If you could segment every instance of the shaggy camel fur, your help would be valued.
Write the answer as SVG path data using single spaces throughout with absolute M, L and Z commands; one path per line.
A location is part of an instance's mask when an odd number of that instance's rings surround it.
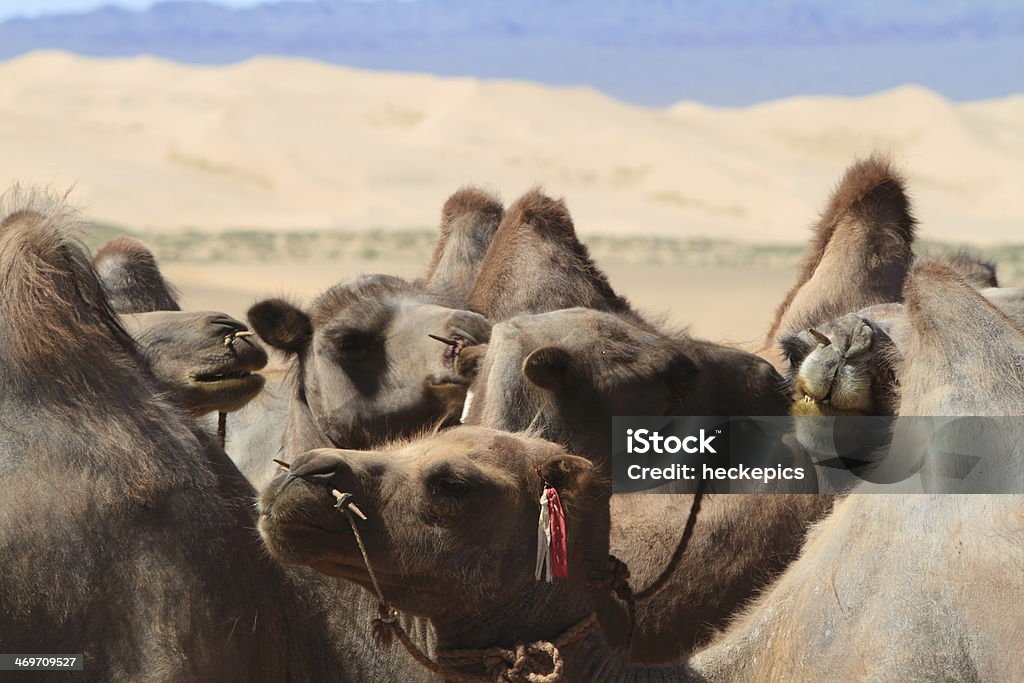
M 604 274 L 594 264 L 586 247 L 578 240 L 571 217 L 563 200 L 554 200 L 534 188 L 516 200 L 505 213 L 484 259 L 469 299 L 470 307 L 482 312 L 491 322 L 498 322 L 516 315 L 576 307 L 581 307 L 618 313 L 636 322 L 641 322 L 625 299 L 615 293 Z
M 0 577 L 0 641 L 7 652 L 84 652 L 86 680 L 140 681 L 416 680 L 424 676 L 403 653 L 370 647 L 369 634 L 353 626 L 373 614 L 373 606 L 357 602 L 315 574 L 282 568 L 267 557 L 254 532 L 253 491 L 222 451 L 185 416 L 164 401 L 135 343 L 122 328 L 84 252 L 70 239 L 71 215 L 52 199 L 12 192 L 3 198 L 0 225 L 0 408 L 0 554 L 5 568 Z
M 906 194 L 905 181 L 894 169 L 890 161 L 878 154 L 852 164 L 838 185 L 815 228 L 811 244 L 804 258 L 797 281 L 779 306 L 759 353 L 782 370 L 783 362 L 778 350 L 779 340 L 786 335 L 809 328 L 873 304 L 900 300 L 906 275 L 913 259 L 912 248 L 916 223 Z

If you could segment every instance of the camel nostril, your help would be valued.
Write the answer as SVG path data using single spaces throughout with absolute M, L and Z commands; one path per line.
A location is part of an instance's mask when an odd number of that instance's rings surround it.
M 231 333 L 248 332 L 249 328 L 246 324 L 232 317 L 223 314 L 219 314 L 210 317 L 207 321 L 210 325 L 223 328 L 224 333 Z
M 338 476 L 349 470 L 348 464 L 328 449 L 323 449 L 319 451 L 311 451 L 298 457 L 290 466 L 288 475 L 289 479 L 301 479 L 312 482 L 328 484 L 335 480 Z

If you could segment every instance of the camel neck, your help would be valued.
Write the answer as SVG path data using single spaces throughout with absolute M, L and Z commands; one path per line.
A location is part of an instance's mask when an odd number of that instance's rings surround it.
M 347 444 L 337 443 L 325 433 L 317 422 L 305 397 L 297 394 L 289 403 L 288 417 L 282 439 L 282 453 L 284 457 L 290 459 L 306 451 L 318 448 L 331 448 L 354 447 Z

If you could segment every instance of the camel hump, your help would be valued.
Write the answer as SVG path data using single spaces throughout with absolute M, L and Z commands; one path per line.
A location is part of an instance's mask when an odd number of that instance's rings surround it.
M 5 259 L 16 263 L 15 254 L 24 256 L 24 251 L 47 253 L 62 246 L 66 239 L 72 239 L 81 228 L 74 211 L 67 206 L 63 198 L 49 191 L 24 188 L 15 184 L 0 196 L 0 236 L 3 240 L 4 248 L 13 250 L 4 254 Z
M 502 203 L 492 194 L 480 188 L 469 186 L 459 189 L 448 198 L 442 208 L 441 227 L 443 233 L 449 233 L 454 229 L 464 225 L 470 227 L 477 225 L 477 220 L 484 219 L 478 224 L 486 227 L 491 234 L 495 231 L 504 211 Z
M 495 196 L 477 187 L 463 187 L 450 196 L 443 206 L 441 214 L 440 234 L 428 267 L 425 279 L 427 285 L 434 290 L 443 293 L 454 302 L 462 303 L 467 299 L 478 275 L 487 251 L 494 238 L 504 213 L 504 206 Z
M 67 206 L 63 198 L 44 191 L 26 191 L 15 187 L 0 196 L 0 278 L 4 294 L 0 299 L 0 336 L 5 366 L 14 373 L 8 376 L 14 383 L 35 390 L 77 393 L 88 389 L 89 380 L 103 381 L 97 374 L 105 347 L 135 351 L 135 343 L 122 328 L 84 251 L 76 241 L 81 230 L 74 211 Z
M 93 264 L 109 296 L 111 304 L 116 312 L 123 314 L 143 313 L 157 311 L 180 311 L 178 291 L 164 279 L 153 252 L 139 240 L 126 236 L 119 236 L 101 247 L 93 258 Z
M 965 342 L 971 339 L 979 340 L 979 335 L 1004 334 L 1014 338 L 1024 338 L 1014 322 L 986 299 L 972 284 L 966 275 L 948 263 L 932 259 L 927 259 L 916 263 L 907 281 L 904 294 L 906 309 L 913 328 L 924 341 L 942 344 L 961 338 Z
M 140 240 L 124 235 L 112 239 L 99 249 L 94 258 L 95 263 L 110 258 L 122 256 L 136 260 L 149 262 L 155 264 L 155 258 L 150 250 Z
M 817 230 L 829 236 L 844 217 L 856 219 L 869 232 L 880 237 L 885 236 L 909 246 L 912 242 L 916 225 L 907 193 L 905 179 L 895 169 L 892 160 L 878 152 L 857 161 L 849 167 L 834 191 Z
M 962 249 L 954 253 L 941 257 L 938 260 L 949 265 L 958 272 L 976 289 L 982 289 L 999 287 L 996 268 L 996 264 L 990 260 Z
M 543 193 L 540 187 L 533 187 L 516 200 L 508 210 L 508 225 L 551 239 L 567 241 L 571 244 L 578 244 L 573 220 L 563 199 L 555 199 Z
M 628 301 L 616 293 L 605 275 L 593 261 L 586 246 L 578 239 L 572 218 L 565 201 L 549 197 L 536 186 L 515 200 L 505 212 L 468 299 L 469 305 L 482 312 L 495 322 L 526 313 L 539 313 L 567 308 L 580 307 L 610 311 L 639 319 L 630 307 Z

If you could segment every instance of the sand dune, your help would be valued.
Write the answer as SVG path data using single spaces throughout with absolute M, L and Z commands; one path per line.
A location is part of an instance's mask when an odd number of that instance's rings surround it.
M 743 109 L 723 110 L 685 103 L 663 110 L 622 104 L 590 89 L 360 71 L 293 59 L 258 59 L 226 67 L 183 66 L 150 58 L 95 60 L 46 51 L 0 64 L 0 137 L 3 141 L 0 185 L 16 180 L 74 187 L 73 197 L 98 219 L 139 229 L 410 229 L 433 225 L 443 199 L 461 184 L 476 183 L 498 190 L 507 200 L 536 182 L 567 198 L 582 234 L 705 235 L 758 242 L 801 241 L 828 191 L 850 159 L 879 148 L 894 153 L 909 174 L 924 236 L 937 240 L 985 243 L 1024 241 L 1024 97 L 956 105 L 922 88 L 909 86 L 863 98 L 796 98 Z

